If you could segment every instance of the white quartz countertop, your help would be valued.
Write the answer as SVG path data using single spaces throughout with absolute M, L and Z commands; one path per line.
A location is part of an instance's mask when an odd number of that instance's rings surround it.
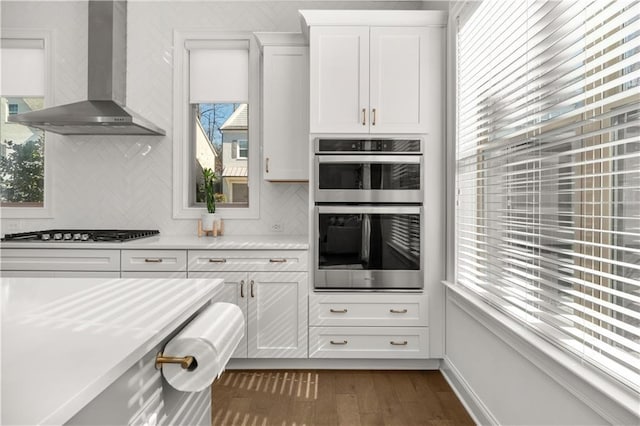
M 2 315 L 1 322 L 1 424 L 12 425 L 61 424 L 67 421 L 192 315 L 209 302 L 222 289 L 222 279 L 107 279 L 85 278 L 2 278 L 0 282 Z
M 60 241 L 38 242 L 17 242 L 5 241 L 1 243 L 1 248 L 72 248 L 95 249 L 189 249 L 197 250 L 208 249 L 233 250 L 305 250 L 309 248 L 308 235 L 228 235 L 216 237 L 207 236 L 199 237 L 195 235 L 178 236 L 170 235 L 160 235 L 126 242 L 64 242 Z

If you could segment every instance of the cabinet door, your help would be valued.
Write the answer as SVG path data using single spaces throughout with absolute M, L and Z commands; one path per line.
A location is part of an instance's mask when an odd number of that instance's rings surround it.
M 372 27 L 370 31 L 371 54 L 370 59 L 370 97 L 371 133 L 428 133 L 427 121 L 429 117 L 428 104 L 442 105 L 441 99 L 431 99 L 426 81 L 430 78 L 428 67 L 439 67 L 442 62 L 436 48 L 439 46 L 439 37 L 430 37 L 430 28 L 418 27 Z
M 189 278 L 220 278 L 224 279 L 223 289 L 215 298 L 212 303 L 223 302 L 237 304 L 241 309 L 245 319 L 245 331 L 243 339 L 241 340 L 232 357 L 235 358 L 247 358 L 247 324 L 248 320 L 247 311 L 248 287 L 247 274 L 243 272 L 189 272 Z
M 308 292 L 306 272 L 283 272 L 281 273 L 257 273 L 249 274 L 249 278 L 248 357 L 253 358 L 307 358 L 307 298 Z
M 264 159 L 263 176 L 266 181 L 308 181 L 309 129 L 309 65 L 308 46 L 265 46 L 263 52 L 263 151 Z
M 339 133 L 360 133 L 369 132 L 369 28 L 360 26 L 342 27 L 310 27 L 310 133 L 330 132 Z

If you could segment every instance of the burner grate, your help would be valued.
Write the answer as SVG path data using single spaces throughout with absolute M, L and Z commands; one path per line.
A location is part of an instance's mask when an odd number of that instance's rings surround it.
M 97 230 L 59 229 L 18 233 L 12 234 L 6 234 L 1 241 L 13 241 L 17 242 L 22 241 L 54 241 L 77 242 L 122 242 L 149 237 L 160 234 L 158 230 L 107 230 L 101 229 Z

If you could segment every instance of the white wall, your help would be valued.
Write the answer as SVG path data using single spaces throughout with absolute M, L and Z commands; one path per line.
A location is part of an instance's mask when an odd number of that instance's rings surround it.
M 601 425 L 609 423 L 589 406 L 575 396 L 548 374 L 508 344 L 475 317 L 469 314 L 470 310 L 469 306 L 461 307 L 450 294 L 446 304 L 446 374 L 454 377 L 454 382 L 470 404 L 471 411 L 475 411 L 476 419 L 484 424 L 493 423 L 508 425 Z M 472 407 L 480 404 L 480 409 Z
M 194 220 L 173 220 L 172 215 L 172 42 L 174 29 L 184 30 L 201 28 L 236 31 L 301 31 L 297 10 L 303 8 L 391 8 L 418 9 L 423 7 L 423 2 L 360 1 L 356 2 L 270 1 L 130 1 L 128 5 L 128 52 L 127 105 L 166 130 L 167 137 L 105 136 L 64 136 L 49 134 L 46 142 L 54 148 L 47 159 L 52 167 L 54 217 L 50 219 L 2 219 L 1 234 L 56 227 L 116 227 L 157 228 L 164 234 L 196 234 L 196 225 Z M 1 28 L 32 28 L 53 30 L 55 99 L 52 104 L 61 104 L 85 99 L 87 91 L 87 3 L 83 1 L 1 1 Z M 228 220 L 225 224 L 226 234 L 246 234 L 269 233 L 271 223 L 284 223 L 284 234 L 306 234 L 308 230 L 308 184 L 280 184 L 260 181 L 261 211 L 258 220 Z

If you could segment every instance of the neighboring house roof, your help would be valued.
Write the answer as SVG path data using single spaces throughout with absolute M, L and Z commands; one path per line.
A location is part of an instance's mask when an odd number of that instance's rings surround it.
M 248 130 L 248 112 L 247 104 L 241 104 L 229 117 L 223 124 L 219 129 L 223 131 L 228 130 Z
M 226 167 L 223 169 L 222 176 L 225 177 L 244 177 L 248 176 L 246 167 Z

